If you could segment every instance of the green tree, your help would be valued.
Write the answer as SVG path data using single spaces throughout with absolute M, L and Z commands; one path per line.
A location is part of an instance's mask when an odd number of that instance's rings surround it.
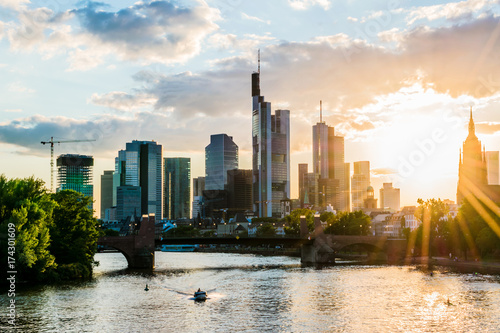
M 422 222 L 418 229 L 421 229 L 416 233 L 418 234 L 416 245 L 420 248 L 420 253 L 424 256 L 439 254 L 447 254 L 450 250 L 447 245 L 449 242 L 449 225 L 448 221 L 451 221 L 451 217 L 448 216 L 449 210 L 448 206 L 440 199 L 429 199 L 425 201 L 419 198 L 417 201 L 419 205 L 414 215 Z
M 50 270 L 56 267 L 54 256 L 48 250 L 50 242 L 49 227 L 53 209 L 55 204 L 49 197 L 42 181 L 32 177 L 24 179 L 13 179 L 9 180 L 2 174 L 0 180 L 0 229 L 2 235 L 7 235 L 10 226 L 14 226 L 15 232 L 15 251 L 8 251 L 8 239 L 3 237 L 0 241 L 0 255 L 2 262 L 7 262 L 7 256 L 14 257 L 19 279 L 28 280 L 42 280 Z
M 262 225 L 258 227 L 256 232 L 257 236 L 275 236 L 276 234 L 276 228 L 270 223 L 263 223 Z
M 52 242 L 50 246 L 50 252 L 56 257 L 56 262 L 59 266 L 58 270 L 62 278 L 87 278 L 91 277 L 94 260 L 93 258 L 97 248 L 97 241 L 99 234 L 97 219 L 93 217 L 93 211 L 89 208 L 92 202 L 92 198 L 72 190 L 66 190 L 53 194 L 53 197 L 57 204 L 54 210 L 53 222 L 50 227 Z
M 284 229 L 286 235 L 296 235 L 296 236 L 300 235 L 300 216 L 305 216 L 307 223 L 309 232 L 312 232 L 314 229 L 314 217 L 315 211 L 305 208 L 299 208 L 292 211 L 290 215 L 289 215 L 284 218 L 287 225 Z
M 369 216 L 365 214 L 360 210 L 353 212 L 341 212 L 334 218 L 327 221 L 327 226 L 325 229 L 325 233 L 328 233 L 338 235 L 368 235 L 370 230 L 371 220 Z

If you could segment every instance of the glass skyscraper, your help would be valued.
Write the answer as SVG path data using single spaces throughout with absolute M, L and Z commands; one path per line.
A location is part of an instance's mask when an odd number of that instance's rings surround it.
M 281 217 L 280 201 L 285 200 L 290 198 L 290 114 L 289 110 L 276 110 L 274 115 L 272 115 L 271 108 L 271 103 L 265 102 L 264 97 L 260 95 L 260 71 L 252 73 L 252 135 L 253 157 L 252 165 L 253 175 L 253 194 L 254 210 L 258 217 Z
M 137 186 L 141 188 L 141 207 L 140 211 L 141 215 L 148 214 L 155 214 L 158 220 L 162 215 L 162 192 L 163 188 L 162 179 L 162 146 L 153 141 L 139 141 L 135 140 L 126 144 L 126 149 L 118 152 L 118 156 L 115 160 L 115 171 L 113 179 L 113 201 L 117 205 L 116 194 L 118 186 Z
M 93 197 L 93 170 L 94 160 L 92 156 L 72 154 L 64 154 L 57 157 L 58 179 L 58 186 L 57 191 L 66 190 L 74 190 L 77 192 L 81 193 L 85 196 Z
M 227 170 L 238 169 L 238 147 L 234 142 L 231 137 L 225 134 L 219 134 L 210 136 L 210 143 L 205 149 L 205 171 L 206 175 L 205 180 L 205 190 L 224 190 L 224 187 L 227 183 Z
M 191 172 L 191 162 L 190 158 L 164 158 L 164 218 L 168 219 L 189 218 L 190 216 L 190 192 L 191 188 L 190 184 Z

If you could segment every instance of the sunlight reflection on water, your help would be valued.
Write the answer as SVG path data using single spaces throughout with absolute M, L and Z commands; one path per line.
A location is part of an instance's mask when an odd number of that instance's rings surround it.
M 29 332 L 224 332 L 232 331 L 261 332 L 387 332 L 391 331 L 420 332 L 496 332 L 500 326 L 500 286 L 498 277 L 449 273 L 444 271 L 435 272 L 434 276 L 411 267 L 342 265 L 319 269 L 300 266 L 299 259 L 286 257 L 264 257 L 249 255 L 194 253 L 168 253 L 156 252 L 156 273 L 148 274 L 125 271 L 126 262 L 119 253 L 96 254 L 96 259 L 102 263 L 95 271 L 96 278 L 90 282 L 69 285 L 32 288 L 23 292 L 17 297 L 20 331 Z M 193 302 L 191 293 L 198 288 L 210 291 L 206 302 Z M 6 295 L 1 295 L 1 306 L 6 306 Z M 2 316 L 1 327 L 6 328 L 6 318 Z M 147 283 L 150 291 L 143 291 Z

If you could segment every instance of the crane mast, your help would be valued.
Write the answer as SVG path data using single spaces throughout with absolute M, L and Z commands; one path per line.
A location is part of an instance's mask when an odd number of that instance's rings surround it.
M 50 149 L 51 157 L 50 164 L 51 188 L 51 192 L 54 192 L 53 184 L 54 180 L 53 181 L 54 175 L 54 143 L 59 143 L 57 144 L 64 143 L 85 142 L 97 141 L 95 139 L 87 140 L 60 140 L 54 141 L 53 137 L 51 137 L 49 141 L 41 141 L 41 144 L 45 145 L 46 144 L 50 144 Z

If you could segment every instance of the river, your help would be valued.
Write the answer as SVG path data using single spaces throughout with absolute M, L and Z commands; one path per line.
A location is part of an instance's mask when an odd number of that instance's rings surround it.
M 26 288 L 16 295 L 17 332 L 296 332 L 500 332 L 500 277 L 476 274 L 458 274 L 441 269 L 430 274 L 413 266 L 380 266 L 338 265 L 325 268 L 301 267 L 299 258 L 213 253 L 170 253 L 156 252 L 156 272 L 149 274 L 127 271 L 125 258 L 120 253 L 98 253 L 95 258 L 101 263 L 95 270 L 95 279 L 82 283 Z M 8 328 L 6 313 L 8 298 L 5 293 L 0 297 L 1 315 L 0 330 Z M 194 302 L 188 294 L 199 288 L 211 291 L 206 302 Z M 147 283 L 150 291 L 144 290 Z

